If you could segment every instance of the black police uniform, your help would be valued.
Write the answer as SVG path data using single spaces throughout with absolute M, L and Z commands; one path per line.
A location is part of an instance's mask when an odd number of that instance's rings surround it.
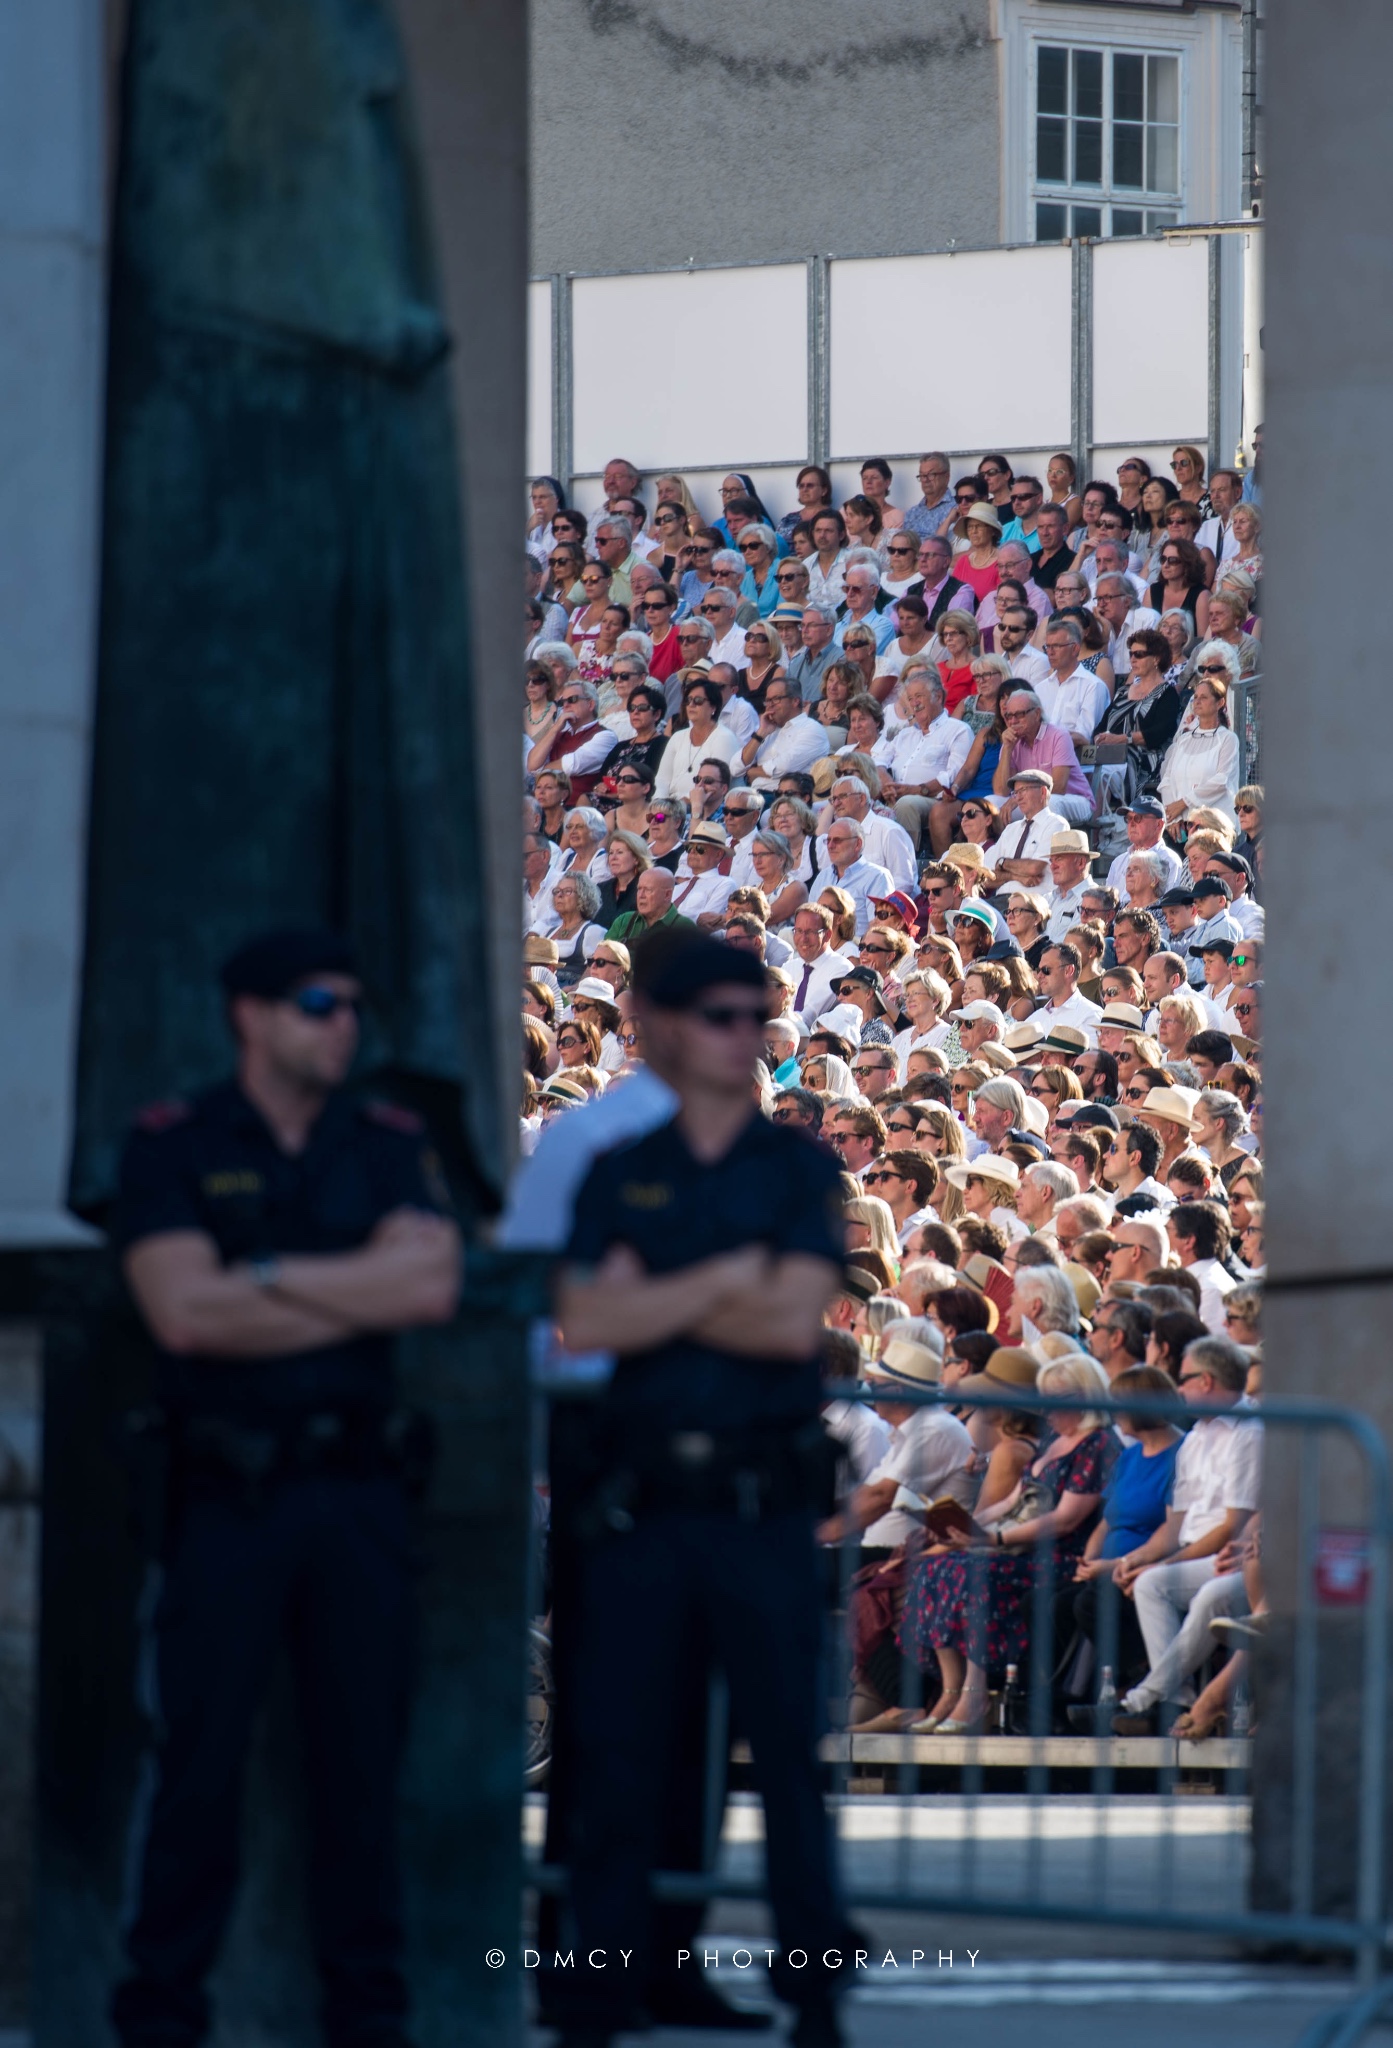
M 311 1843 L 309 1886 L 327 2040 L 337 2048 L 402 2040 L 406 2002 L 396 1827 L 396 1784 L 406 1725 L 414 1635 L 414 1515 L 396 1451 L 390 1336 L 359 1333 L 317 1350 L 267 1358 L 159 1355 L 157 1387 L 172 1450 L 170 1510 L 152 1626 L 152 1758 L 132 1828 L 136 1888 L 127 1940 L 133 1974 L 114 1993 L 112 2019 L 128 2048 L 177 2048 L 203 2040 L 211 2024 L 205 1986 L 234 1900 L 243 1773 L 252 1723 L 279 1648 L 289 1648 L 303 1722 Z M 111 1234 L 119 1251 L 157 1234 L 192 1229 L 212 1237 L 225 1263 L 281 1254 L 332 1254 L 361 1247 L 384 1215 L 403 1206 L 440 1212 L 448 1198 L 421 1122 L 393 1105 L 332 1095 L 299 1156 L 286 1155 L 249 1099 L 230 1081 L 193 1100 L 155 1106 L 138 1119 L 125 1153 Z
M 681 1336 L 648 1351 L 622 1356 L 601 1407 L 608 1445 L 594 1488 L 577 1575 L 580 1607 L 573 1721 L 578 1805 L 570 1903 L 578 1955 L 606 1950 L 607 1964 L 577 1971 L 570 2003 L 572 2027 L 611 2032 L 633 2021 L 642 1985 L 662 1971 L 652 1949 L 648 1874 L 656 1865 L 672 1754 L 679 1648 L 694 1631 L 710 1641 L 729 1678 L 734 1715 L 749 1737 L 767 1821 L 769 1890 L 784 1958 L 774 1972 L 780 1995 L 806 2007 L 825 2001 L 834 1982 L 819 1962 L 825 1950 L 847 1944 L 817 1754 L 825 1697 L 814 1468 L 825 1459 L 817 1357 L 749 1358 Z M 842 1263 L 841 1193 L 836 1163 L 823 1148 L 756 1115 L 718 1163 L 698 1162 L 675 1123 L 606 1155 L 593 1167 L 577 1197 L 568 1260 L 592 1266 L 616 1243 L 630 1245 L 653 1276 L 750 1244 Z

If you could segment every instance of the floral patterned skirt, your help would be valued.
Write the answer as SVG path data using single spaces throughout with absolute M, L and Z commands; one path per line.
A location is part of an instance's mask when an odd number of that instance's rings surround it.
M 999 1670 L 1009 1663 L 1024 1664 L 1028 1653 L 1037 1579 L 1045 1577 L 1050 1598 L 1074 1577 L 1080 1547 L 1062 1549 L 994 1551 L 920 1558 L 912 1575 L 897 1637 L 901 1650 L 923 1670 L 929 1665 L 933 1650 L 954 1649 L 987 1670 Z

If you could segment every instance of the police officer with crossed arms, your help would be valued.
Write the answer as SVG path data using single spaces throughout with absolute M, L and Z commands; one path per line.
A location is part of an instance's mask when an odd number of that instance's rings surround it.
M 391 1350 L 394 1332 L 451 1319 L 460 1294 L 461 1241 L 423 1124 L 393 1104 L 355 1097 L 344 1086 L 357 1051 L 362 987 L 349 946 L 332 932 L 279 931 L 250 942 L 227 963 L 222 978 L 236 1054 L 235 1077 L 189 1100 L 158 1104 L 139 1116 L 124 1157 L 112 1232 L 134 1300 L 157 1346 L 157 1395 L 170 1450 L 168 1504 L 152 1622 L 152 1758 L 135 1823 L 128 1976 L 113 1995 L 112 2021 L 127 2048 L 195 2048 L 212 2026 L 206 1986 L 234 1900 L 243 1774 L 253 1722 L 279 1649 L 288 1648 L 300 1706 L 309 1809 L 311 1914 L 328 2048 L 406 2048 L 407 2002 L 396 1834 L 397 1778 L 407 1720 L 414 1628 L 412 1471 L 419 1431 L 394 1403 Z
M 686 1636 L 698 1629 L 727 1673 L 735 1719 L 748 1737 L 766 1816 L 770 1899 L 779 1936 L 774 1988 L 798 2010 L 792 2038 L 804 2048 L 835 2048 L 837 1969 L 823 1955 L 853 1945 L 838 1892 L 817 1751 L 827 1690 L 821 1666 L 822 1594 L 814 1524 L 830 1506 L 835 1455 L 819 1420 L 822 1313 L 842 1274 L 843 1230 L 838 1163 L 823 1146 L 760 1115 L 752 1091 L 771 996 L 756 959 L 703 936 L 654 934 L 635 961 L 635 993 L 653 1062 L 679 1098 L 675 1117 L 596 1160 L 579 1191 L 558 1288 L 558 1320 L 570 1348 L 612 1350 L 618 1364 L 602 1398 L 591 1500 L 576 1513 L 578 1645 L 571 1703 L 577 1807 L 569 1905 L 578 1951 L 609 1959 L 576 1979 L 561 2037 L 567 2048 L 597 2048 L 642 2019 L 642 1988 L 657 1975 L 649 1891 L 676 1742 L 673 1686 Z

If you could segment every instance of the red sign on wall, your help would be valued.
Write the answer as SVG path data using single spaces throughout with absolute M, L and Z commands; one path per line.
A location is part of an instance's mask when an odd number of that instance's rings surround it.
M 1317 1604 L 1328 1607 L 1356 1607 L 1364 1604 L 1368 1593 L 1370 1578 L 1369 1539 L 1365 1530 L 1323 1529 L 1318 1532 L 1314 1570 L 1314 1590 Z

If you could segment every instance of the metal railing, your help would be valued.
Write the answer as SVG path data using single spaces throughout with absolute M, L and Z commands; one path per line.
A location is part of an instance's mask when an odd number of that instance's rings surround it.
M 1253 676 L 1239 684 L 1235 690 L 1231 716 L 1238 738 L 1240 753 L 1240 786 L 1261 782 L 1261 676 Z
M 1235 1727 L 1223 1737 L 1113 1736 L 1107 1720 L 1096 1733 L 1060 1732 L 1054 1570 L 1038 1552 L 1023 1682 L 1004 1715 L 999 1672 L 991 1672 L 990 1733 L 862 1733 L 843 1725 L 823 1747 L 849 1905 L 1201 1934 L 1344 1953 L 1357 1964 L 1365 2026 L 1393 2000 L 1393 1982 L 1380 1982 L 1381 1952 L 1389 1945 L 1385 1829 L 1389 1563 L 1393 1497 L 1387 1449 L 1367 1416 L 1326 1403 L 1272 1398 L 1251 1412 L 1264 1429 L 1262 1576 L 1268 1621 L 1233 1689 Z M 717 1802 L 707 1869 L 656 1873 L 653 1888 L 661 1897 L 762 1897 L 760 1825 L 751 1800 L 738 1800 L 719 1827 L 724 1783 L 707 1792 Z M 1079 1410 L 1080 1398 L 895 1388 L 896 1403 L 1049 1415 Z M 1111 1421 L 1195 1423 L 1206 1411 L 1171 1398 L 1093 1401 L 1088 1404 Z M 829 1385 L 827 1398 L 862 1402 L 887 1398 L 884 1385 Z M 566 1873 L 533 1862 L 529 1879 L 543 1891 L 561 1889 Z M 992 1551 L 966 1552 L 983 1598 Z M 1316 2033 L 1310 2044 L 1354 2044 L 1360 2032 Z M 850 1693 L 850 1654 L 843 1631 L 839 1698 Z M 1102 1621 L 1096 1663 L 1119 1665 Z M 1340 1743 L 1339 1783 L 1329 1768 L 1331 1740 Z M 926 1713 L 920 1692 L 905 1702 Z M 750 1760 L 737 1744 L 734 1768 Z
M 1066 243 L 1070 256 L 1067 439 L 1058 429 L 1011 440 L 1012 453 L 1042 457 L 1067 444 L 1082 477 L 1090 475 L 1096 451 L 1187 440 L 1202 442 L 1215 461 L 1231 451 L 1240 430 L 1230 372 L 1240 359 L 1242 322 L 1225 302 L 1221 241 L 1227 233 L 1260 231 L 1260 223 L 1185 224 L 1127 241 L 1161 246 L 1204 239 L 1209 245 L 1205 333 L 1204 418 L 1152 418 L 1127 436 L 1095 435 L 1095 250 L 1114 246 L 1084 237 Z M 802 347 L 806 377 L 806 429 L 799 445 L 765 453 L 756 467 L 859 462 L 868 451 L 863 447 L 840 449 L 834 445 L 834 375 L 830 276 L 837 263 L 869 260 L 917 262 L 925 257 L 1009 256 L 1061 245 L 1025 243 L 893 252 L 881 258 L 874 250 L 807 255 Z M 531 280 L 549 291 L 549 377 L 545 403 L 550 417 L 550 468 L 568 488 L 579 478 L 599 474 L 575 461 L 576 379 L 573 316 L 573 286 L 599 279 L 701 276 L 703 272 L 787 270 L 791 263 L 748 261 L 730 264 L 657 266 L 635 271 L 600 270 L 551 273 Z M 672 466 L 690 474 L 723 473 L 739 453 L 705 463 L 675 445 L 647 463 L 650 470 Z M 890 461 L 911 461 L 923 450 L 921 440 L 912 436 L 912 446 L 876 449 Z M 953 461 L 975 459 L 981 446 L 944 449 Z

